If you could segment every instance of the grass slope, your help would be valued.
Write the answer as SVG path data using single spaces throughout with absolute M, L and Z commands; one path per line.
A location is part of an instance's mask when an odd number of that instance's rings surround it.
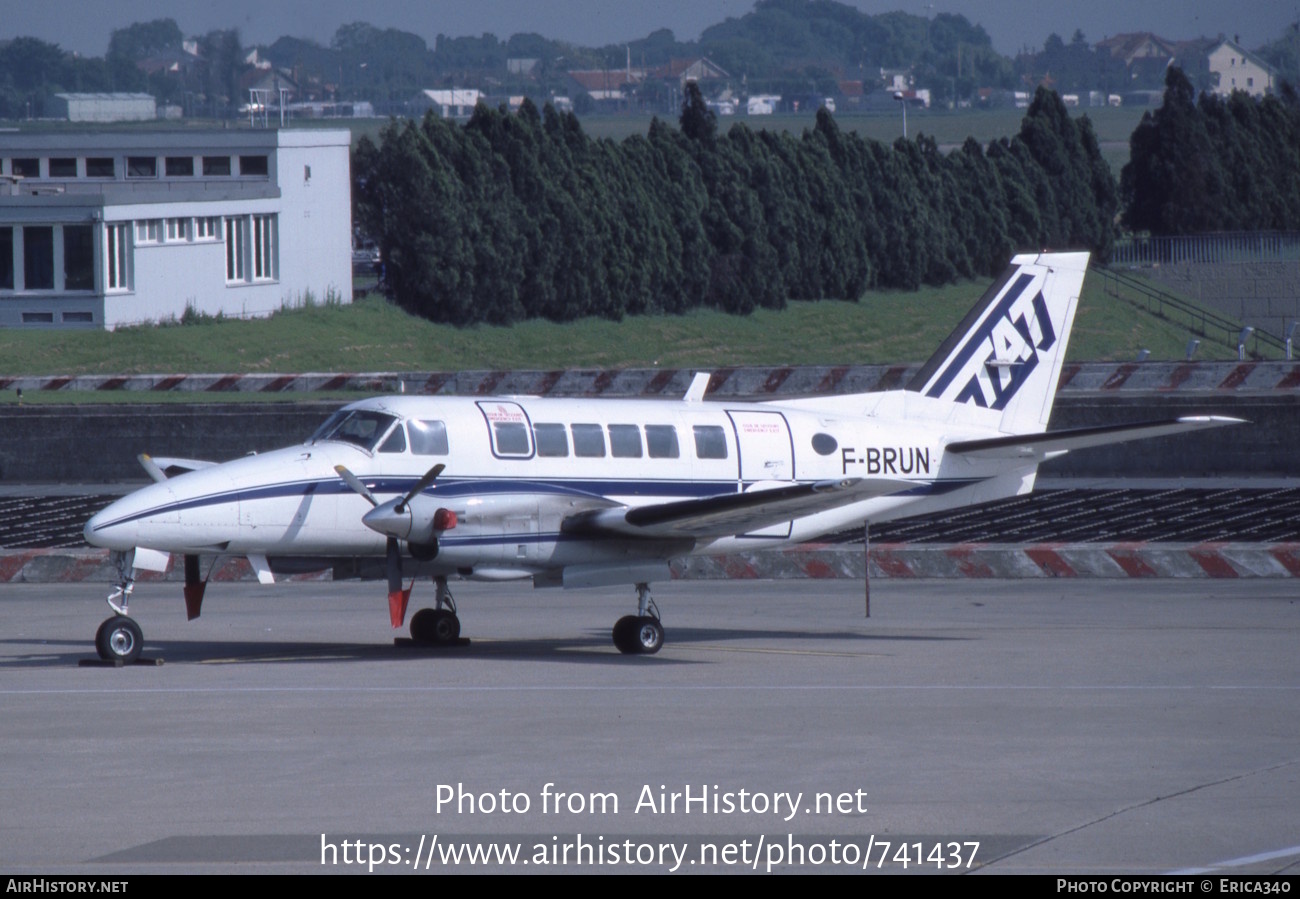
M 509 327 L 452 328 L 415 318 L 374 296 L 348 306 L 326 306 L 286 311 L 264 320 L 224 320 L 115 331 L 0 331 L 0 375 L 21 375 L 451 370 L 517 368 L 534 369 L 829 364 L 920 362 L 925 360 L 983 292 L 983 283 L 961 283 L 936 289 L 868 294 L 859 304 L 832 301 L 791 303 L 784 312 L 760 311 L 744 318 L 703 310 L 685 316 L 629 318 L 621 322 L 592 319 L 566 324 L 528 322 Z M 1106 295 L 1092 280 L 1086 282 L 1069 351 L 1071 361 L 1128 360 L 1145 347 L 1154 359 L 1181 359 L 1188 332 Z M 1232 358 L 1232 349 L 1205 343 L 1197 358 Z

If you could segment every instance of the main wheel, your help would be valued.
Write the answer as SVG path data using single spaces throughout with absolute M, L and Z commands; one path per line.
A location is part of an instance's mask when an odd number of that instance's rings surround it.
M 142 650 L 143 640 L 141 628 L 134 620 L 126 616 L 118 615 L 103 621 L 96 634 L 96 648 L 101 659 L 108 661 L 118 661 L 129 664 L 138 658 Z
M 637 625 L 635 633 L 637 651 L 644 654 L 653 654 L 659 651 L 663 643 L 664 633 L 660 622 L 656 617 L 644 616 L 637 619 Z
M 420 609 L 411 619 L 410 630 L 412 639 L 419 643 L 430 644 L 444 644 L 453 642 L 460 637 L 460 624 L 457 616 L 448 609 Z
M 614 644 L 621 653 L 628 654 L 634 654 L 639 652 L 636 633 L 639 622 L 639 618 L 629 615 L 618 619 L 613 628 L 612 635 Z

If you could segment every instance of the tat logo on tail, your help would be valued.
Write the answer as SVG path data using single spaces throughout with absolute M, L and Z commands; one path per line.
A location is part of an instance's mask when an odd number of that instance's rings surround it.
M 1057 336 L 1041 286 L 1042 278 L 1021 272 L 1000 299 L 987 308 L 987 313 L 965 337 L 925 394 L 935 398 L 945 398 L 958 403 L 970 402 L 980 407 L 1002 410 L 1037 368 L 1040 360 L 1039 351 L 1049 351 L 1057 342 Z

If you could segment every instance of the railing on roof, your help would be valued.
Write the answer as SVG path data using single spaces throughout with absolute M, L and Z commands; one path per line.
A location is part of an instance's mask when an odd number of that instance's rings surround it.
M 1171 236 L 1128 236 L 1117 239 L 1110 261 L 1110 265 L 1145 266 L 1180 264 L 1207 264 L 1300 261 L 1300 231 L 1261 231 L 1257 232 L 1220 232 L 1197 235 Z
M 1090 272 L 1101 279 L 1103 290 L 1110 295 L 1139 306 L 1156 315 L 1186 327 L 1192 332 L 1204 338 L 1216 341 L 1236 350 L 1243 327 L 1241 323 L 1200 307 L 1128 274 L 1109 268 L 1090 265 Z M 1286 354 L 1286 341 L 1256 327 L 1247 339 L 1247 350 L 1252 357 L 1263 358 L 1262 345 L 1282 354 Z

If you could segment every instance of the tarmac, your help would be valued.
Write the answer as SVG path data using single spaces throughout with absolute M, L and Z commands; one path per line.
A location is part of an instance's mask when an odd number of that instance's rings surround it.
M 457 587 L 466 646 L 441 652 L 394 644 L 381 586 L 367 583 L 213 584 L 201 619 L 187 623 L 176 585 L 141 584 L 132 606 L 154 666 L 79 667 L 107 605 L 63 584 L 0 584 L 0 871 L 124 879 L 147 873 L 722 872 L 1022 873 L 1087 876 L 1138 874 L 1194 885 L 1221 875 L 1295 875 L 1300 862 L 1294 810 L 1300 806 L 1300 598 L 1292 582 L 1277 580 L 893 580 L 871 584 L 869 619 L 860 580 L 676 582 L 655 589 L 668 638 L 657 656 L 624 657 L 611 646 L 609 627 L 635 603 L 632 591 L 534 591 L 520 584 Z M 418 584 L 414 604 L 433 595 Z

